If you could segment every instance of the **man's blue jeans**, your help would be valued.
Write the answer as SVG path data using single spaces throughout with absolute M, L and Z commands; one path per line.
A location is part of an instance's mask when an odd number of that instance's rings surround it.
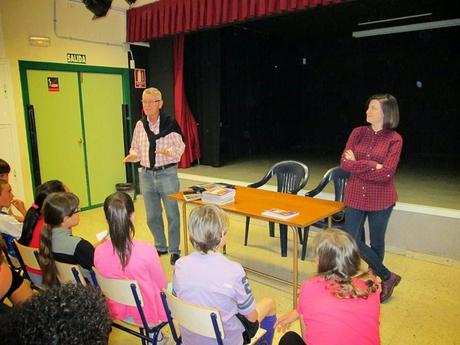
M 391 206 L 383 210 L 377 211 L 364 211 L 348 207 L 346 208 L 345 215 L 345 223 L 344 228 L 356 241 L 361 252 L 361 256 L 367 263 L 376 275 L 380 277 L 382 280 L 386 280 L 390 277 L 391 273 L 383 264 L 385 249 L 385 234 L 393 206 Z M 367 216 L 369 225 L 370 247 L 363 241 L 362 234 L 362 230 Z
M 177 168 L 173 166 L 162 170 L 153 171 L 142 168 L 139 169 L 140 190 L 143 196 L 147 219 L 148 226 L 154 237 L 156 249 L 163 252 L 169 250 L 170 254 L 180 254 L 180 219 L 177 201 L 169 199 L 168 195 L 179 191 L 179 182 L 177 174 Z M 169 249 L 165 237 L 162 213 L 162 203 L 165 209 L 168 223 L 168 231 Z

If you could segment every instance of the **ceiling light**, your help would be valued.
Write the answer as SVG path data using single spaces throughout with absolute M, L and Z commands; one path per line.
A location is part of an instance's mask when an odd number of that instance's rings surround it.
M 357 31 L 352 32 L 352 37 L 357 38 L 390 34 L 425 30 L 443 28 L 455 26 L 460 26 L 460 18 L 455 18 L 457 19 L 444 20 L 413 24 L 404 25 L 389 27 Z
M 433 14 L 431 13 L 422 13 L 424 14 L 411 15 L 407 16 L 397 17 L 385 19 L 378 20 L 366 22 L 361 22 L 356 25 L 360 26 L 374 24 L 392 21 L 403 20 L 405 20 L 415 18 L 430 16 Z

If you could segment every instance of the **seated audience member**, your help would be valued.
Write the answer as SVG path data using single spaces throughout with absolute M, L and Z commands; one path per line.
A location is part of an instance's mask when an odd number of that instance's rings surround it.
M 4 234 L 9 235 L 17 239 L 21 236 L 22 230 L 22 224 L 14 216 L 9 214 L 7 210 L 11 205 L 12 201 L 14 197 L 10 184 L 6 180 L 0 179 L 0 233 Z
M 79 224 L 79 199 L 74 193 L 51 193 L 45 200 L 42 211 L 46 225 L 43 229 L 40 237 L 39 258 L 39 262 L 43 272 L 43 283 L 49 286 L 57 284 L 57 274 L 55 260 L 61 262 L 80 265 L 83 269 L 90 270 L 93 266 L 94 252 L 94 248 L 88 241 L 72 235 L 72 228 Z M 85 275 L 89 276 L 89 272 L 84 270 Z
M 134 207 L 132 199 L 128 194 L 121 192 L 116 192 L 105 199 L 104 210 L 109 229 L 108 237 L 96 247 L 94 257 L 94 265 L 100 274 L 108 278 L 137 280 L 145 303 L 143 309 L 148 323 L 154 325 L 167 319 L 161 300 L 160 291 L 167 286 L 167 279 L 163 271 L 159 257 L 154 246 L 150 243 L 134 240 Z M 112 317 L 142 324 L 137 308 L 121 305 L 108 299 L 108 304 Z M 162 335 L 159 335 L 159 344 L 163 339 Z
M 22 277 L 8 265 L 5 261 L 4 250 L 6 249 L 6 245 L 1 237 L 0 239 L 0 302 L 7 298 L 15 305 L 23 302 L 32 296 L 32 291 L 28 283 L 24 281 Z
M 228 218 L 221 208 L 214 205 L 203 205 L 191 210 L 188 227 L 190 239 L 196 251 L 189 255 L 181 258 L 176 262 L 173 281 L 173 290 L 178 297 L 192 303 L 219 309 L 223 322 L 225 337 L 223 341 L 225 345 L 239 345 L 248 343 L 248 339 L 255 334 L 259 326 L 267 330 L 263 343 L 270 345 L 272 341 L 276 317 L 274 300 L 266 298 L 256 304 L 245 271 L 241 265 L 227 258 L 218 251 L 226 244 L 228 225 Z M 185 344 L 198 345 L 215 344 L 215 340 L 195 334 L 181 327 L 181 333 Z
M 105 301 L 99 290 L 91 286 L 84 286 L 73 284 L 66 284 L 59 287 L 54 287 L 34 296 L 22 304 L 12 309 L 11 313 L 1 318 L 0 333 L 2 344 L 9 345 L 51 345 L 107 345 L 109 334 L 111 330 L 111 322 Z
M 8 163 L 4 160 L 0 158 L 0 179 L 8 181 L 9 177 L 9 172 L 10 174 L 11 169 Z
M 44 219 L 41 213 L 41 211 L 44 201 L 49 194 L 56 192 L 64 192 L 68 191 L 66 186 L 61 181 L 55 180 L 51 180 L 40 185 L 36 188 L 35 195 L 35 200 L 31 207 L 29 208 L 24 219 L 21 236 L 18 241 L 22 244 L 34 248 L 39 248 L 40 242 L 40 236 L 44 223 Z M 27 267 L 27 269 L 30 279 L 37 284 L 42 284 L 42 271 Z
M 8 214 L 14 217 L 19 221 L 22 222 L 26 213 L 26 208 L 25 210 L 24 202 L 18 199 L 14 198 L 13 198 L 10 203 L 11 204 L 7 207 L 3 206 L 0 207 L 0 211 L 4 211 Z M 2 159 L 0 159 L 0 179 L 4 180 L 9 183 L 9 174 L 11 170 L 11 169 L 8 163 Z M 22 214 L 20 215 L 15 215 L 12 211 L 10 206 L 12 205 Z
M 17 240 L 22 244 L 34 248 L 39 248 L 41 231 L 44 225 L 44 219 L 41 214 L 41 210 L 45 199 L 49 194 L 57 192 L 66 192 L 68 191 L 65 185 L 61 181 L 55 180 L 51 180 L 39 185 L 36 189 L 34 202 L 27 212 L 24 219 L 21 237 Z
M 284 332 L 291 323 L 300 318 L 304 336 L 303 340 L 297 333 L 287 332 L 280 340 L 279 345 L 328 345 L 332 344 L 355 345 L 375 345 L 380 344 L 379 328 L 380 308 L 380 286 L 376 277 L 369 272 L 361 272 L 360 267 L 361 260 L 358 247 L 352 237 L 343 231 L 336 229 L 327 229 L 317 234 L 314 240 L 314 249 L 317 260 L 317 275 L 303 282 L 299 296 L 297 309 L 282 315 L 278 320 L 275 327 Z

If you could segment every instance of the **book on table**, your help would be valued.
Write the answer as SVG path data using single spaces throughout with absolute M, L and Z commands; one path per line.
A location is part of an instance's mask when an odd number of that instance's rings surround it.
M 233 185 L 221 182 L 218 183 L 207 183 L 194 185 L 190 187 L 193 190 L 198 193 L 201 193 L 205 191 L 209 191 L 214 189 L 217 188 L 228 188 L 233 189 L 236 187 Z
M 193 190 L 186 190 L 188 191 L 183 191 L 183 194 L 185 201 L 193 201 L 201 199 L 201 193 Z
M 277 218 L 279 219 L 286 220 L 296 216 L 299 215 L 299 212 L 291 210 L 286 210 L 275 208 L 273 208 L 262 212 L 262 215 L 273 218 Z
M 236 193 L 236 190 L 231 188 L 217 187 L 216 188 L 202 192 L 202 201 L 206 203 L 211 203 L 215 204 L 220 205 L 226 204 L 234 202 Z

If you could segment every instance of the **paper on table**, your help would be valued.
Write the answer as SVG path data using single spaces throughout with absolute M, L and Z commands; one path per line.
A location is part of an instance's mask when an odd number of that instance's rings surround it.
M 96 233 L 96 237 L 98 241 L 100 241 L 105 238 L 108 234 L 108 230 L 103 230 L 105 231 L 102 231 L 98 233 Z

